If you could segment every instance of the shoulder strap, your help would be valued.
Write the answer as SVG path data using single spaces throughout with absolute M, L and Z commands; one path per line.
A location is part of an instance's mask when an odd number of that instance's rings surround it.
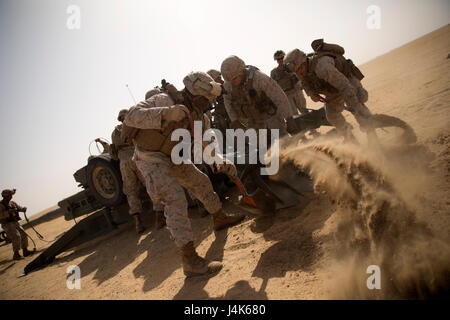
M 309 71 L 312 73 L 314 73 L 316 65 L 317 65 L 318 61 L 321 57 L 328 56 L 332 58 L 336 61 L 337 55 L 331 52 L 319 52 L 313 54 L 310 59 Z
M 249 65 L 248 68 L 248 87 L 249 89 L 253 89 L 253 80 L 255 71 L 258 70 L 256 67 Z

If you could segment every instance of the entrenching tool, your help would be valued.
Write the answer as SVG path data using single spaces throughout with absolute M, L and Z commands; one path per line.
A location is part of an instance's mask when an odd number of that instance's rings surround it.
M 275 208 L 273 199 L 265 194 L 259 187 L 256 191 L 251 194 L 248 193 L 242 181 L 238 177 L 234 177 L 233 180 L 243 197 L 240 204 L 246 210 L 256 214 L 266 214 L 275 211 Z
M 251 206 L 256 207 L 258 207 L 257 206 L 254 200 L 251 196 L 249 196 L 244 186 L 238 177 L 235 177 L 234 182 L 239 189 L 240 191 L 243 196 L 243 202 Z
M 265 200 L 265 205 L 270 204 L 270 210 L 274 212 L 278 210 L 295 206 L 300 203 L 300 197 L 303 193 L 312 192 L 313 190 L 312 180 L 304 174 L 299 174 L 296 168 L 283 164 L 276 175 L 266 176 L 259 175 L 259 166 L 248 166 L 243 173 L 243 180 L 246 175 L 256 188 L 255 195 L 264 196 L 260 201 Z
M 275 176 L 261 176 L 259 172 L 260 165 L 246 165 L 241 174 L 241 178 L 231 177 L 243 196 L 239 204 L 243 209 L 255 214 L 272 214 L 281 209 L 295 206 L 300 203 L 300 196 L 306 192 L 312 192 L 313 188 L 311 180 L 305 175 L 299 175 L 294 169 L 288 168 L 280 168 L 280 172 Z M 251 191 L 246 187 L 242 181 L 246 182 Z M 284 180 L 287 176 L 289 179 Z

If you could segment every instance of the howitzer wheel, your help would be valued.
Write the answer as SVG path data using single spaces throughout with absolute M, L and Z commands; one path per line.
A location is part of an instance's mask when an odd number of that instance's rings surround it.
M 5 231 L 1 231 L 0 234 L 0 241 L 5 241 L 7 243 L 11 242 L 6 235 L 6 232 Z
M 95 158 L 90 160 L 87 167 L 87 181 L 90 190 L 96 199 L 103 205 L 107 207 L 114 207 L 120 205 L 124 200 L 124 195 L 122 191 L 122 182 L 120 170 L 117 164 L 111 160 L 110 161 L 100 158 Z
M 403 143 L 410 144 L 417 142 L 417 137 L 413 129 L 404 121 L 398 118 L 391 116 L 383 114 L 373 114 L 371 117 L 372 124 L 375 129 L 390 128 L 388 127 L 401 129 L 402 131 L 400 138 Z

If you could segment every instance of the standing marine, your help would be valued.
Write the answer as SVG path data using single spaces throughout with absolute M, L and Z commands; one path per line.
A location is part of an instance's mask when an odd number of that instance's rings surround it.
M 283 63 L 285 56 L 285 52 L 281 50 L 277 50 L 274 54 L 274 60 L 278 62 L 278 66 L 271 71 L 270 77 L 276 81 L 283 90 L 288 98 L 290 102 L 292 110 L 291 112 L 295 115 L 299 113 L 303 114 L 308 112 L 306 108 L 306 100 L 304 96 L 301 83 L 296 75 L 292 73 L 286 71 L 283 67 Z
M 28 250 L 28 236 L 20 225 L 18 221 L 21 219 L 18 213 L 21 212 L 26 212 L 27 208 L 26 207 L 22 207 L 12 200 L 12 196 L 15 194 L 16 190 L 4 189 L 1 194 L 3 198 L 0 202 L 0 223 L 8 238 L 12 241 L 13 255 L 13 260 L 18 260 L 22 258 L 19 252 L 21 248 L 24 257 L 28 256 L 34 252 Z

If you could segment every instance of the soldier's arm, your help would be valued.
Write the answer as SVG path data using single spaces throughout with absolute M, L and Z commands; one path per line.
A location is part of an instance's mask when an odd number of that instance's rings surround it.
M 321 100 L 321 97 L 311 88 L 305 83 L 302 82 L 302 87 L 306 94 L 310 97 L 312 101 L 317 102 Z
M 0 204 L 0 219 L 4 219 L 9 218 L 9 214 L 7 208 L 2 204 Z
M 309 97 L 313 98 L 316 94 L 307 84 L 308 83 L 305 83 L 301 82 L 302 87 L 305 92 Z M 312 100 L 315 101 L 314 99 Z
M 290 107 L 290 103 L 286 95 L 279 85 L 272 79 L 266 75 L 256 70 L 253 82 L 255 90 L 260 91 L 264 91 L 277 107 L 277 114 L 286 119 L 293 115 Z
M 224 87 L 228 94 L 224 94 L 223 96 L 224 100 L 225 109 L 229 117 L 231 122 L 238 120 L 238 116 L 236 112 L 234 111 L 232 107 L 231 94 L 231 85 L 229 82 L 225 82 Z
M 25 211 L 26 207 L 23 207 L 19 205 L 14 201 L 11 201 L 10 203 L 13 208 L 15 208 L 16 211 L 23 212 Z
M 112 133 L 111 136 L 111 138 L 112 144 L 109 150 L 109 153 L 112 159 L 116 160 L 120 160 L 118 158 L 117 149 L 121 143 L 120 134 L 121 136 L 121 133 L 117 126 Z
M 118 128 L 116 126 L 111 135 L 111 138 L 112 144 L 119 145 L 120 143 L 120 132 Z
M 156 107 L 152 108 L 146 107 L 143 103 L 139 103 L 139 104 L 131 108 L 127 114 L 124 120 L 124 124 L 131 127 L 142 129 L 162 129 L 162 114 L 163 110 L 169 107 Z
M 275 68 L 271 71 L 270 76 L 273 80 L 277 81 L 277 77 L 276 68 Z
M 203 121 L 203 134 L 206 130 L 211 129 L 211 122 L 209 118 L 205 113 L 203 116 L 204 120 Z M 212 131 L 211 134 L 211 142 L 203 141 L 202 139 L 202 144 L 203 148 L 204 148 L 212 143 L 217 144 L 217 136 L 216 136 L 214 131 Z M 215 142 L 212 142 L 213 141 Z
M 320 58 L 316 66 L 315 71 L 316 75 L 320 78 L 326 81 L 334 87 L 339 90 L 346 103 L 348 107 L 353 107 L 359 104 L 357 96 L 357 92 L 356 88 L 352 85 L 345 75 L 340 72 L 335 66 L 334 59 L 327 56 L 325 56 Z

